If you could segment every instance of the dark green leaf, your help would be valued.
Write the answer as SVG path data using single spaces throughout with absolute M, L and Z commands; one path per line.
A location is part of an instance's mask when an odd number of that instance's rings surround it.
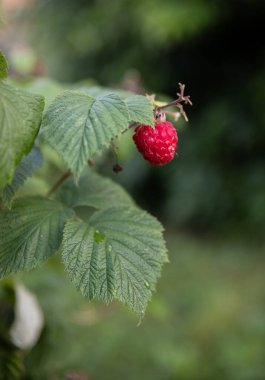
M 3 79 L 7 77 L 8 73 L 8 65 L 5 57 L 1 51 L 0 52 L 0 79 Z
M 149 125 L 153 125 L 154 121 L 153 120 L 153 110 L 151 102 L 144 96 L 138 95 L 135 95 L 125 98 L 125 102 L 128 108 L 129 116 L 129 120 L 135 122 Z
M 50 144 L 62 157 L 74 174 L 76 181 L 80 176 L 82 171 L 87 164 L 88 159 L 92 158 L 96 153 L 100 153 L 103 149 L 109 145 L 112 140 L 127 129 L 130 121 L 153 124 L 153 113 L 151 104 L 148 99 L 142 96 L 131 96 L 123 101 L 116 93 L 108 93 L 104 90 L 103 95 L 96 98 L 86 93 L 88 92 L 67 91 L 56 97 L 46 112 L 43 120 L 44 136 Z
M 4 82 L 0 82 L 0 188 L 12 181 L 16 167 L 24 154 L 28 154 L 30 151 L 36 136 L 39 130 L 44 104 L 44 100 L 41 96 L 31 94 L 11 86 Z
M 59 196 L 60 200 L 65 203 L 70 207 L 85 206 L 91 206 L 100 209 L 104 209 L 113 206 L 132 206 L 134 203 L 132 199 L 126 191 L 122 187 L 111 180 L 103 177 L 91 171 L 85 176 L 81 178 L 77 186 L 72 179 L 60 188 Z
M 78 179 L 87 162 L 94 154 L 99 152 L 108 145 L 113 138 L 127 128 L 128 124 L 128 115 L 126 106 L 120 98 L 114 94 L 108 94 L 96 99 L 88 95 L 79 92 L 71 91 L 67 91 L 56 97 L 45 114 L 43 122 L 44 132 L 44 136 L 50 144 L 62 157 L 74 173 L 76 179 Z
M 39 149 L 33 148 L 28 156 L 23 157 L 21 161 L 16 169 L 14 177 L 12 182 L 4 187 L 3 192 L 3 202 L 10 206 L 12 200 L 15 195 L 16 191 L 22 186 L 27 178 L 31 176 L 34 169 L 42 165 L 42 157 Z
M 4 212 L 0 217 L 0 277 L 22 270 L 28 270 L 45 260 L 57 250 L 61 242 L 64 225 L 67 219 L 73 216 L 73 212 L 63 206 L 58 202 L 38 197 L 32 198 L 22 198 L 15 201 L 12 210 Z
M 3 339 L 0 335 L 0 380 L 21 380 L 25 374 L 24 359 L 22 351 L 18 349 L 6 339 Z
M 162 228 L 159 222 L 153 217 L 137 208 L 120 208 L 116 207 L 95 213 L 88 223 L 73 220 L 68 222 L 65 227 L 62 248 L 63 261 L 72 281 L 83 294 L 90 299 L 96 297 L 104 301 L 110 301 L 115 298 L 127 304 L 140 315 L 144 313 L 147 303 L 150 299 L 163 264 L 167 259 L 165 244 L 162 234 Z
M 64 90 L 64 89 L 63 85 L 49 78 L 45 77 L 37 77 L 30 82 L 25 85 L 25 90 L 29 91 L 29 92 L 42 95 L 45 99 L 45 108 L 49 107 L 48 106 L 56 96 Z

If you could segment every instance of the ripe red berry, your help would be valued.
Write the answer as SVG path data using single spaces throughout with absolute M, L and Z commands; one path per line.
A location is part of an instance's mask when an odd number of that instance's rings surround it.
M 177 133 L 171 122 L 166 121 L 162 121 L 157 123 L 154 128 L 149 125 L 139 125 L 135 130 L 133 137 L 133 139 L 139 151 L 147 161 L 154 165 L 161 165 L 165 164 L 169 162 L 174 158 L 177 147 L 178 138 Z

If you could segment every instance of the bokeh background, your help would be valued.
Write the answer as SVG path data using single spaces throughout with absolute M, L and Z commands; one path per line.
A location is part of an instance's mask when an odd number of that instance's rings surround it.
M 50 101 L 64 87 L 84 85 L 114 87 L 141 93 L 157 94 L 158 99 L 173 99 L 178 91 L 178 82 L 184 82 L 195 106 L 188 109 L 189 123 L 179 120 L 176 124 L 179 136 L 178 157 L 165 167 L 153 168 L 139 156 L 128 134 L 119 143 L 119 159 L 124 171 L 115 177 L 108 162 L 115 159 L 108 156 L 98 163 L 98 169 L 126 187 L 140 205 L 158 217 L 165 224 L 170 260 L 159 282 L 157 291 L 140 326 L 130 312 L 116 304 L 107 307 L 95 303 L 89 304 L 72 289 L 55 258 L 42 268 L 18 277 L 38 298 L 45 315 L 46 324 L 40 340 L 32 350 L 24 354 L 27 379 L 63 379 L 224 380 L 260 380 L 265 378 L 265 293 L 264 289 L 265 207 L 265 45 L 264 33 L 265 2 L 260 0 L 6 0 L 2 2 L 3 13 L 0 45 L 8 57 L 13 81 L 29 90 L 45 94 Z M 40 172 L 27 182 L 24 191 L 44 191 L 50 185 L 42 182 Z M 47 149 L 47 157 L 54 166 L 46 170 L 52 181 L 61 164 Z

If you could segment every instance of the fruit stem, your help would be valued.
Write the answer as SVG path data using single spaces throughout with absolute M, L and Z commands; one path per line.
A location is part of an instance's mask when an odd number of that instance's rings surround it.
M 61 176 L 55 183 L 48 192 L 46 196 L 48 197 L 56 191 L 63 183 L 64 182 L 72 175 L 72 172 L 69 170 L 68 170 L 61 175 Z M 94 161 L 90 159 L 87 162 L 89 167 L 92 167 L 94 165 Z
M 161 110 L 169 107 L 176 106 L 179 108 L 180 112 L 184 117 L 187 122 L 188 120 L 188 119 L 183 107 L 183 104 L 188 104 L 192 106 L 193 105 L 191 99 L 190 101 L 190 96 L 185 96 L 184 94 L 185 88 L 185 84 L 183 84 L 179 83 L 180 91 L 180 93 L 177 93 L 178 97 L 178 98 L 164 105 L 155 107 L 155 112 L 159 112 Z
M 159 110 L 176 105 L 177 105 L 184 102 L 184 104 L 188 104 L 193 105 L 190 99 L 190 96 L 185 96 L 184 93 L 185 89 L 185 85 L 180 83 L 179 82 L 180 89 L 180 93 L 177 93 L 178 97 L 177 99 L 162 106 L 158 106 L 157 109 Z
M 181 115 L 181 113 L 179 112 L 175 112 L 167 111 L 167 110 L 163 112 L 167 115 L 169 115 L 173 117 L 175 121 L 177 121 Z

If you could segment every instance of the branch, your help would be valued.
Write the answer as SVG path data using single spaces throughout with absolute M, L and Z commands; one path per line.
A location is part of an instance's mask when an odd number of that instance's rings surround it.
M 187 122 L 188 120 L 188 119 L 183 107 L 183 104 L 186 104 L 193 105 L 191 99 L 190 101 L 190 96 L 185 96 L 184 93 L 185 89 L 185 85 L 180 83 L 179 82 L 180 92 L 181 93 L 177 93 L 178 97 L 177 99 L 166 104 L 161 106 L 156 106 L 155 111 L 155 113 L 159 113 L 162 110 L 169 107 L 176 106 L 179 108 L 180 112 L 184 117 Z

